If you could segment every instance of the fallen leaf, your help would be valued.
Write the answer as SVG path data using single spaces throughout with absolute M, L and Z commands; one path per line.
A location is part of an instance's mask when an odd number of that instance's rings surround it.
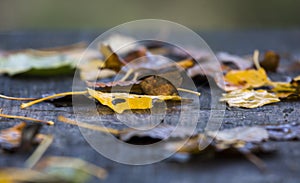
M 266 73 L 264 69 L 261 68 L 257 70 L 256 69 L 242 70 L 234 70 L 230 71 L 224 76 L 225 86 L 220 86 L 226 91 L 230 91 L 240 89 L 248 89 L 261 87 L 269 84 L 270 82 Z
M 269 137 L 268 133 L 266 129 L 262 127 L 255 126 L 253 127 L 238 127 L 231 129 L 227 129 L 220 131 L 213 132 L 209 132 L 206 134 L 211 137 L 216 139 L 214 140 L 218 142 L 217 143 L 221 144 L 222 147 L 218 147 L 221 148 L 226 148 L 226 146 L 233 145 L 238 147 L 241 143 L 247 142 L 256 143 L 264 141 L 269 139 Z
M 293 124 L 294 123 L 290 124 L 276 125 L 271 125 L 265 126 L 265 128 L 268 132 L 269 136 L 271 140 L 281 141 L 294 140 L 300 140 L 300 126 L 297 124 Z
M 261 67 L 265 69 L 267 71 L 276 72 L 279 65 L 280 57 L 276 52 L 272 51 L 268 51 L 264 54 L 264 58 L 260 63 Z
M 273 88 L 270 90 L 275 93 L 275 95 L 279 97 L 280 98 L 289 98 L 295 96 L 295 97 L 299 97 L 300 95 L 300 76 L 296 76 L 291 82 L 272 82 L 271 84 Z
M 244 70 L 248 69 L 252 67 L 253 63 L 251 60 L 251 58 L 245 58 L 235 55 L 230 54 L 225 52 L 220 52 L 216 54 L 217 57 L 220 62 L 225 65 L 228 65 L 228 63 L 232 64 L 236 67 L 231 67 L 232 69 L 239 70 Z
M 93 89 L 88 89 L 88 93 L 94 98 L 100 102 L 100 103 L 109 107 L 113 110 L 118 113 L 121 113 L 126 110 L 137 109 L 148 109 L 152 108 L 154 103 L 159 102 L 166 100 L 173 100 L 180 101 L 182 97 L 176 96 L 157 96 L 139 95 L 123 93 L 104 93 L 99 91 L 91 90 Z
M 23 122 L 13 127 L 7 129 L 1 130 L 0 135 L 0 145 L 1 149 L 7 150 L 11 150 L 10 151 L 19 147 L 21 143 L 22 130 L 23 130 L 26 125 L 27 124 Z
M 35 136 L 36 136 L 41 126 L 37 124 L 27 125 L 23 122 L 13 127 L 7 129 L 1 130 L 0 135 L 0 148 L 4 150 L 9 152 L 22 151 L 26 151 L 30 149 L 32 145 L 37 142 L 36 141 Z
M 100 50 L 102 54 L 103 54 L 105 58 L 104 59 L 104 63 L 102 68 L 109 69 L 110 69 L 118 73 L 125 64 L 125 62 L 115 53 L 113 51 L 110 46 L 102 44 L 101 43 Z
M 34 168 L 34 169 L 56 177 L 58 177 L 69 182 L 87 182 L 90 177 L 91 174 L 101 180 L 106 178 L 107 174 L 106 170 L 102 168 L 90 163 L 78 158 L 67 157 L 55 156 L 52 156 L 45 158 L 38 162 Z
M 120 131 L 119 137 L 122 141 L 126 141 L 126 142 L 130 141 L 132 142 L 135 138 L 134 142 L 138 139 L 142 139 L 141 141 L 143 141 L 140 143 L 145 143 L 143 138 L 149 138 L 155 140 L 153 141 L 158 141 L 168 139 L 168 140 L 181 139 L 192 136 L 194 130 L 192 129 L 181 127 L 172 126 L 170 125 L 161 124 L 148 130 L 147 130 L 125 129 Z
M 87 162 L 81 159 L 68 157 L 51 156 L 45 158 L 38 162 L 34 169 L 28 168 L 2 168 L 0 171 L 0 182 L 6 182 L 10 183 L 17 182 L 28 182 L 37 183 L 46 182 L 75 183 L 82 183 L 87 182 L 91 177 L 91 175 L 96 177 L 101 180 L 106 178 L 107 174 L 106 170 L 93 164 Z
M 139 94 L 144 94 L 142 89 L 140 85 L 141 81 L 114 81 L 112 82 L 106 82 L 108 83 L 100 82 L 86 82 L 86 83 L 88 87 L 98 91 L 105 92 L 125 92 Z
M 263 90 L 237 90 L 227 93 L 223 94 L 223 97 L 219 100 L 227 102 L 230 107 L 235 107 L 254 108 L 259 107 L 268 104 L 277 102 L 281 101 L 279 99 L 275 94 L 269 93 L 267 91 Z
M 103 67 L 104 63 L 102 60 L 97 59 L 93 59 L 93 60 L 83 62 L 77 65 L 77 67 L 80 71 L 80 76 L 81 80 L 94 80 L 98 79 L 111 77 L 117 74 L 116 73 L 114 70 L 106 69 L 99 70 Z
M 148 76 L 148 77 L 141 79 L 140 86 L 144 93 L 148 95 L 156 95 L 173 96 L 178 96 L 178 94 L 177 90 L 173 84 L 167 80 L 162 77 L 158 76 Z

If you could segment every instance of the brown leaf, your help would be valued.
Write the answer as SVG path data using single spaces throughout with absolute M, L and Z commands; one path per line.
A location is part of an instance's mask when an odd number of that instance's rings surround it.
M 9 151 L 17 148 L 20 146 L 21 142 L 22 131 L 26 125 L 26 123 L 24 122 L 17 125 L 7 129 L 1 130 L 0 135 L 0 143 L 1 149 L 7 150 Z
M 29 150 L 35 141 L 35 137 L 37 134 L 40 128 L 40 124 L 35 124 L 27 125 L 23 122 L 13 127 L 6 129 L 2 130 L 0 133 L 0 148 L 6 151 L 13 152 L 17 151 L 18 150 Z
M 272 51 L 268 51 L 264 54 L 264 58 L 260 63 L 261 67 L 262 67 L 267 71 L 276 72 L 279 65 L 280 57 L 276 52 Z
M 101 53 L 103 54 L 105 58 L 104 61 L 103 68 L 108 69 L 114 70 L 115 72 L 119 72 L 121 69 L 125 64 L 125 63 L 117 54 L 113 52 L 110 46 L 101 44 L 100 49 Z
M 86 82 L 87 86 L 94 89 L 98 91 L 107 92 L 125 92 L 139 94 L 144 94 L 142 89 L 140 85 L 141 81 L 115 81 L 106 83 L 102 82 Z
M 178 93 L 176 88 L 167 80 L 162 77 L 158 76 L 149 76 L 147 77 L 142 79 L 140 83 L 140 85 L 144 93 L 148 95 L 157 95 L 174 96 L 178 96 Z

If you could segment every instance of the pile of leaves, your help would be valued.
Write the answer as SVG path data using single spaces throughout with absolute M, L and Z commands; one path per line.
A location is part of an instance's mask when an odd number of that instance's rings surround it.
M 44 75 L 73 73 L 75 69 L 79 70 L 81 79 L 85 83 L 86 89 L 82 91 L 66 92 L 39 98 L 19 98 L 0 95 L 3 99 L 26 101 L 19 106 L 23 109 L 44 101 L 55 103 L 59 98 L 61 103 L 66 103 L 69 96 L 83 96 L 109 108 L 115 113 L 121 114 L 129 110 L 145 110 L 150 109 L 162 102 L 174 102 L 182 105 L 191 102 L 191 98 L 183 98 L 181 94 L 186 93 L 201 97 L 199 92 L 185 88 L 182 79 L 184 75 L 197 80 L 200 76 L 208 77 L 214 80 L 216 85 L 224 92 L 219 102 L 225 102 L 231 107 L 255 108 L 289 99 L 298 99 L 300 92 L 300 76 L 294 77 L 291 81 L 283 82 L 272 81 L 268 76 L 268 72 L 276 72 L 279 64 L 279 55 L 272 51 L 266 52 L 263 58 L 259 58 L 259 52 L 255 50 L 253 56 L 238 56 L 222 52 L 216 54 L 223 72 L 222 78 L 216 76 L 217 69 L 212 64 L 213 56 L 202 50 L 196 50 L 198 57 L 193 59 L 185 51 L 157 42 L 148 42 L 135 45 L 131 49 L 121 53 L 116 53 L 113 47 L 104 43 L 99 45 L 99 50 L 86 50 L 84 58 L 80 64 L 76 64 L 78 57 L 86 47 L 80 44 L 57 48 L 41 50 L 22 50 L 14 52 L 2 51 L 0 57 L 0 74 L 17 75 L 32 75 L 39 76 Z M 165 150 L 190 156 L 197 154 L 239 153 L 243 155 L 263 171 L 266 165 L 254 154 L 273 152 L 274 149 L 265 146 L 269 141 L 280 140 L 300 140 L 299 125 L 239 127 L 231 129 L 226 129 L 219 132 L 212 131 L 202 132 L 198 131 L 191 135 L 186 133 L 186 129 L 180 129 L 179 134 L 171 134 L 175 127 L 165 124 L 161 124 L 150 130 L 143 131 L 127 128 L 121 130 L 98 126 L 82 122 L 78 122 L 60 116 L 57 121 L 75 125 L 102 133 L 111 133 L 117 138 L 125 142 L 135 144 L 145 144 L 144 137 L 151 139 L 151 144 L 162 140 L 166 140 Z M 53 157 L 40 161 L 42 155 L 50 145 L 53 139 L 52 135 L 39 134 L 40 124 L 54 125 L 54 121 L 45 121 L 22 116 L 4 114 L 0 113 L 0 117 L 25 120 L 39 123 L 29 125 L 22 123 L 8 129 L 0 130 L 0 148 L 6 152 L 27 151 L 40 144 L 26 163 L 29 169 L 6 169 L 0 171 L 0 180 L 12 181 L 23 181 L 38 182 L 37 178 L 43 178 L 47 180 L 56 181 L 52 174 L 62 173 L 56 167 L 73 168 L 77 166 L 68 164 L 70 159 L 62 159 L 58 157 Z M 106 173 L 103 169 L 79 160 L 75 160 L 83 169 L 100 178 L 104 178 Z M 71 178 L 60 175 L 57 180 L 71 182 Z M 9 172 L 13 172 L 24 175 L 22 179 L 18 180 Z M 170 58 L 176 62 L 170 62 L 160 59 L 157 55 Z M 74 171 L 72 175 L 76 176 L 78 172 Z M 188 50 L 188 52 L 195 52 L 195 50 Z M 200 82 L 207 82 L 202 78 Z M 36 165 L 36 169 L 30 169 Z

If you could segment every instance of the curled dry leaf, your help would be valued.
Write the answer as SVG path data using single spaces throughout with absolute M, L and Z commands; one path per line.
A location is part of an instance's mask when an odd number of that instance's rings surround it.
M 139 95 L 123 93 L 104 93 L 99 91 L 91 90 L 93 89 L 88 89 L 88 93 L 94 98 L 100 102 L 100 103 L 109 107 L 113 110 L 118 113 L 122 113 L 126 110 L 137 109 L 148 109 L 152 108 L 154 103 L 156 102 L 160 102 L 166 100 L 173 100 L 180 101 L 182 97 L 176 96 L 157 96 Z
M 144 93 L 148 95 L 155 95 L 174 96 L 178 96 L 178 94 L 177 90 L 172 83 L 165 79 L 159 76 L 149 76 L 141 80 L 140 85 Z
M 230 107 L 235 107 L 254 108 L 259 107 L 268 104 L 278 102 L 280 101 L 278 97 L 275 95 L 264 90 L 237 90 L 227 93 L 223 94 L 223 97 L 219 100 L 227 102 Z

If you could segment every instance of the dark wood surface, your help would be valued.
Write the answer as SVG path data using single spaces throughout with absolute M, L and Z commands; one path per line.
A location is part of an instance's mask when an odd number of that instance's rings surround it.
M 60 123 L 58 123 L 53 127 L 44 126 L 41 132 L 54 134 L 55 138 L 53 143 L 44 155 L 60 155 L 78 157 L 96 164 L 107 169 L 109 174 L 105 182 L 184 182 L 188 183 L 199 182 L 293 182 L 300 182 L 300 142 L 271 142 L 278 147 L 278 152 L 274 155 L 261 157 L 267 164 L 267 172 L 263 173 L 247 160 L 241 157 L 224 157 L 204 159 L 200 157 L 194 157 L 190 161 L 183 163 L 174 162 L 170 160 L 166 160 L 151 165 L 139 166 L 124 165 L 107 159 L 98 153 L 85 141 L 77 127 Z M 266 31 L 239 31 L 217 32 L 207 32 L 199 33 L 214 51 L 228 51 L 235 54 L 247 54 L 252 53 L 254 49 L 277 51 L 283 55 L 293 55 L 282 59 L 282 64 L 288 63 L 289 59 L 300 54 L 300 30 Z M 299 123 L 300 103 L 296 102 L 282 102 L 255 109 L 249 109 L 231 108 L 226 110 L 222 128 L 229 128 L 237 126 L 246 126 L 272 124 Z M 75 43 L 81 41 L 90 41 L 97 37 L 101 32 L 74 31 L 64 32 L 34 32 L 18 32 L 0 33 L 0 49 L 40 48 Z M 20 97 L 38 97 L 44 94 L 62 92 L 71 90 L 73 76 L 41 78 L 27 77 L 16 77 L 0 76 L 0 93 L 11 96 Z M 28 116 L 48 120 L 56 120 L 57 115 L 63 115 L 67 117 L 73 117 L 72 107 L 56 107 L 48 103 L 39 104 L 23 110 L 19 108 L 20 102 L 0 99 L 0 106 L 3 110 L 3 113 Z M 0 154 L 0 167 L 13 166 L 22 166 L 29 154 Z M 0 118 L 0 129 L 14 125 L 18 120 L 9 120 Z M 271 74 L 272 78 L 283 80 L 288 76 L 294 76 L 299 73 L 286 73 L 284 74 Z M 208 115 L 209 111 L 204 110 L 201 112 Z

